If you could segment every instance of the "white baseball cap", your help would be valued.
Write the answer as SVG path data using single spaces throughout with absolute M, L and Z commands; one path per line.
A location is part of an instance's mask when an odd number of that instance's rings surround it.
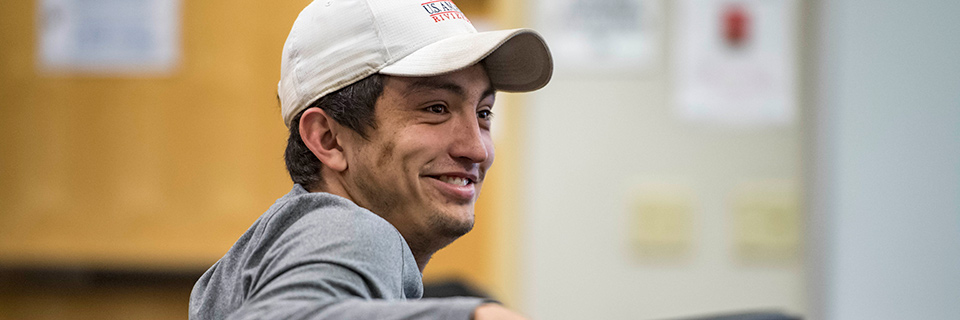
M 284 122 L 289 126 L 294 117 L 317 99 L 376 73 L 397 76 L 426 77 L 457 71 L 482 61 L 494 88 L 501 91 L 520 92 L 537 90 L 549 83 L 553 68 L 552 58 L 545 42 L 539 34 L 529 29 L 518 29 L 478 32 L 451 0 L 315 0 L 302 11 L 294 23 L 283 49 L 278 90 Z

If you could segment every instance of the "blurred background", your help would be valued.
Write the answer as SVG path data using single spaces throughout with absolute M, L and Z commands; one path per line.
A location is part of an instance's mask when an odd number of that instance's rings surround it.
M 945 0 L 898 1 L 704 0 L 459 0 L 455 2 L 480 30 L 528 26 L 540 30 L 554 51 L 555 77 L 548 87 L 531 94 L 499 94 L 494 133 L 498 157 L 478 204 L 475 230 L 436 255 L 424 274 L 427 285 L 455 282 L 492 297 L 536 319 L 676 319 L 749 312 L 770 312 L 810 319 L 960 319 L 960 61 L 960 2 Z M 292 187 L 281 160 L 287 132 L 280 118 L 276 95 L 281 47 L 297 14 L 309 1 L 53 0 L 5 0 L 0 7 L 0 319 L 185 319 L 192 283 L 219 258 L 259 215 Z

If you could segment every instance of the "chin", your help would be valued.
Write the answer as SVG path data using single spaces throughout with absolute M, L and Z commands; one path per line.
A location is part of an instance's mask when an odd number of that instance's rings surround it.
M 458 238 L 466 234 L 471 231 L 474 225 L 474 217 L 473 212 L 459 212 L 456 214 L 442 214 L 434 215 L 431 220 L 431 224 L 436 233 L 442 236 L 452 238 Z

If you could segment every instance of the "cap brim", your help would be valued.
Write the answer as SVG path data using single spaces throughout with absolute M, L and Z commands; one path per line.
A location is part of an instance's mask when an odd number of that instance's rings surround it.
M 549 50 L 541 36 L 531 29 L 513 29 L 466 34 L 451 37 L 428 45 L 382 68 L 379 73 L 396 76 L 422 77 L 439 75 L 463 69 L 482 61 L 493 86 L 498 90 L 512 92 L 523 92 L 536 90 L 546 85 L 552 76 L 553 64 Z

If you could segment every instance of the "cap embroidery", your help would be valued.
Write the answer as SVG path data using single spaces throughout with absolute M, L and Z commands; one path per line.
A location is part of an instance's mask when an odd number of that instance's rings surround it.
M 430 2 L 421 3 L 421 5 L 433 19 L 435 23 L 448 20 L 469 20 L 451 0 L 435 0 Z

